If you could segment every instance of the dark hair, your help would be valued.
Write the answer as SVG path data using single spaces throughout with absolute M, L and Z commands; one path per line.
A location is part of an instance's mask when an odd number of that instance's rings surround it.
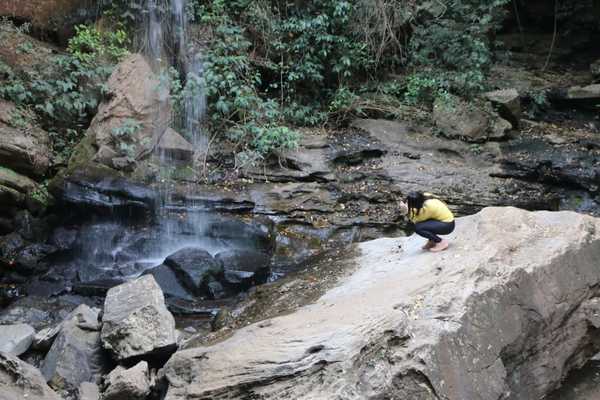
M 409 193 L 407 197 L 408 213 L 409 216 L 415 216 L 419 214 L 426 200 L 427 200 L 433 197 L 427 195 L 422 192 L 418 191 L 414 191 Z

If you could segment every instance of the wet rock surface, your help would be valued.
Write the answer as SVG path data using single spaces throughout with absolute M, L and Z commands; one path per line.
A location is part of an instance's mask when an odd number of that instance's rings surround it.
M 190 247 L 182 249 L 166 258 L 164 264 L 172 270 L 179 279 L 183 286 L 196 295 L 200 296 L 208 294 L 208 285 L 212 280 L 216 280 L 223 272 L 223 265 L 218 261 L 209 253 L 203 249 L 193 248 Z
M 207 396 L 214 398 L 245 398 L 252 395 L 267 399 L 284 396 L 297 399 L 326 398 L 407 397 L 425 399 L 517 399 L 542 397 L 557 387 L 571 369 L 582 367 L 598 350 L 593 318 L 598 293 L 594 289 L 600 279 L 596 264 L 600 240 L 600 220 L 572 213 L 528 212 L 511 208 L 488 208 L 476 215 L 459 219 L 449 250 L 441 255 L 421 251 L 421 238 L 383 239 L 358 245 L 357 270 L 312 304 L 301 307 L 292 313 L 249 325 L 225 340 L 177 352 L 165 366 L 165 375 L 169 383 L 166 399 L 175 400 Z M 551 354 L 542 349 L 553 347 Z
M 248 288 L 261 283 L 265 283 L 269 275 L 269 269 L 270 259 L 267 255 L 255 251 L 245 250 L 229 250 L 227 251 L 218 253 L 215 258 L 223 267 L 224 275 L 224 279 L 227 284 L 242 288 Z

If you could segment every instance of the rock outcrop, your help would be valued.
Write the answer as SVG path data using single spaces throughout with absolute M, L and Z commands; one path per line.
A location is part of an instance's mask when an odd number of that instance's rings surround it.
M 15 356 L 9 355 L 5 353 L 0 353 L 0 400 L 7 400 L 25 399 L 30 400 L 62 400 L 60 396 L 47 385 L 44 378 L 38 370 L 32 366 L 22 361 Z
M 133 169 L 135 161 L 149 154 L 159 142 L 168 127 L 171 108 L 168 98 L 168 88 L 159 79 L 143 56 L 139 54 L 133 54 L 121 62 L 108 80 L 107 84 L 110 96 L 108 101 L 101 104 L 86 134 L 92 142 L 96 150 L 94 160 L 111 168 L 118 169 Z
M 33 122 L 33 117 L 16 108 L 17 107 L 13 104 L 0 99 L 0 165 L 29 176 L 40 177 L 45 174 L 49 166 L 49 156 L 50 154 L 48 133 L 36 126 Z
M 0 4 L 0 16 L 14 18 L 21 21 L 29 21 L 35 29 L 41 30 L 50 33 L 54 32 L 62 41 L 66 41 L 72 34 L 75 25 L 95 18 L 99 2 L 96 0 L 3 0 Z
M 109 351 L 118 362 L 135 358 L 160 358 L 170 355 L 176 348 L 175 320 L 165 306 L 163 293 L 151 275 L 146 275 L 137 279 L 115 287 L 109 290 L 106 296 L 102 320 L 103 324 L 101 334 L 103 346 Z
M 484 97 L 489 100 L 498 111 L 501 117 L 509 121 L 514 129 L 518 129 L 520 123 L 521 113 L 521 102 L 519 94 L 516 89 L 505 89 L 489 92 L 484 94 Z
M 224 341 L 180 351 L 169 360 L 164 370 L 168 385 L 166 400 L 190 400 L 194 398 L 235 399 L 254 397 L 265 399 L 371 399 L 375 398 L 473 400 L 525 399 L 540 398 L 556 388 L 570 370 L 583 366 L 600 348 L 597 335 L 600 288 L 600 220 L 570 212 L 528 212 L 513 208 L 488 208 L 475 215 L 459 219 L 449 250 L 440 254 L 422 252 L 422 238 L 381 239 L 357 245 L 360 255 L 347 261 L 357 263 L 358 270 L 313 303 L 286 315 L 246 326 Z

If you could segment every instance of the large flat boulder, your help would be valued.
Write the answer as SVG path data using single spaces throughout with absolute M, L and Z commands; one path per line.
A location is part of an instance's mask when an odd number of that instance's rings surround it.
M 0 400 L 15 400 L 19 399 L 36 400 L 61 400 L 61 397 L 48 386 L 44 378 L 36 368 L 22 361 L 15 356 L 0 352 Z
M 175 320 L 165 305 L 163 293 L 151 274 L 145 275 L 137 279 L 112 288 L 108 291 L 105 301 L 101 336 L 104 347 L 111 352 L 114 358 L 119 361 L 135 358 L 156 357 L 162 357 L 170 355 L 176 347 Z
M 246 326 L 223 341 L 177 352 L 166 365 L 164 371 L 168 384 L 166 400 L 262 398 L 267 399 L 351 399 L 488 400 L 541 398 L 559 385 L 570 370 L 581 367 L 598 351 L 597 330 L 598 297 L 600 293 L 600 220 L 570 212 L 529 212 L 513 208 L 487 208 L 475 215 L 458 219 L 456 231 L 449 237 L 452 246 L 445 252 L 436 254 L 420 250 L 424 240 L 419 237 L 380 239 L 358 245 L 359 256 L 350 256 L 346 262 L 356 264 L 357 270 L 314 302 L 288 314 Z
M 49 138 L 48 133 L 36 126 L 30 116 L 17 108 L 14 104 L 0 99 L 0 165 L 29 176 L 38 177 L 44 176 L 48 169 L 50 161 L 50 157 Z
M 62 324 L 61 329 L 44 360 L 41 371 L 51 386 L 60 391 L 66 390 L 71 391 L 77 390 L 82 382 L 94 382 L 99 378 L 107 362 L 107 358 L 100 342 L 100 325 L 98 321 L 99 310 L 91 308 L 84 304 L 76 308 Z

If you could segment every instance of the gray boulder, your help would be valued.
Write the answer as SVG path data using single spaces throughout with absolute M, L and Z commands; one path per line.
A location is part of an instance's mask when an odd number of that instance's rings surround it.
M 150 393 L 150 378 L 148 365 L 144 360 L 130 369 L 126 369 L 120 366 L 114 369 L 105 379 L 105 384 L 106 388 L 103 393 L 102 400 L 144 400 Z
M 137 279 L 112 288 L 108 291 L 105 301 L 101 336 L 103 345 L 109 351 L 116 360 L 121 361 L 136 357 L 168 356 L 176 349 L 175 323 L 174 318 L 165 306 L 163 293 L 153 277 L 148 274 Z
M 41 351 L 48 351 L 52 345 L 55 339 L 60 332 L 62 328 L 62 324 L 59 324 L 52 327 L 45 328 L 41 330 L 34 335 L 32 345 L 33 349 Z
M 42 364 L 41 371 L 51 386 L 57 390 L 76 390 L 82 382 L 88 382 L 95 381 L 103 371 L 107 360 L 100 341 L 100 325 L 98 321 L 99 310 L 90 308 L 86 305 L 79 305 L 62 324 L 60 332 L 54 341 Z
M 194 298 L 192 293 L 182 285 L 174 271 L 166 265 L 163 264 L 150 269 L 144 272 L 144 276 L 149 274 L 153 276 L 163 292 L 165 296 L 188 300 L 193 300 Z
M 194 152 L 193 146 L 184 138 L 181 135 L 171 128 L 167 128 L 161 138 L 157 145 L 158 152 L 163 156 L 171 159 L 190 163 L 193 162 Z
M 437 128 L 441 130 L 444 135 L 451 138 L 457 138 L 474 142 L 481 142 L 490 139 L 500 139 L 505 137 L 507 133 L 511 128 L 511 124 L 483 106 L 473 102 L 468 103 L 456 96 L 448 95 L 447 98 L 437 98 L 434 103 L 433 112 L 433 119 Z
M 13 325 L 0 325 L 0 352 L 3 352 L 18 356 L 26 352 L 29 348 L 31 346 L 35 331 L 30 325 L 24 324 L 15 324 Z
M 15 356 L 0 352 L 0 400 L 62 400 L 60 396 L 53 391 L 46 383 L 44 378 L 36 368 L 22 361 Z
M 571 370 L 582 367 L 599 349 L 595 315 L 599 314 L 600 278 L 600 219 L 569 212 L 530 212 L 510 208 L 487 208 L 475 215 L 457 219 L 457 229 L 449 238 L 451 247 L 444 253 L 431 253 L 420 249 L 425 240 L 415 235 L 408 238 L 386 238 L 362 243 L 347 251 L 346 262 L 356 267 L 352 275 L 343 278 L 316 301 L 287 314 L 245 326 L 220 342 L 179 351 L 165 364 L 164 373 L 168 386 L 165 400 L 190 400 L 195 398 L 228 399 L 315 399 L 514 400 L 543 398 L 560 384 Z
M 100 392 L 99 387 L 95 383 L 87 382 L 83 382 L 79 387 L 77 400 L 100 400 Z
M 250 250 L 236 249 L 234 250 L 229 250 L 218 253 L 215 258 L 219 263 L 223 265 L 224 273 L 224 281 L 228 284 L 240 287 L 247 287 L 257 284 L 266 282 L 269 273 L 270 257 L 265 254 Z
M 484 97 L 489 100 L 498 111 L 501 117 L 509 121 L 516 130 L 519 126 L 521 115 L 521 103 L 519 94 L 516 89 L 504 89 L 490 92 L 484 94 Z
M 188 247 L 180 250 L 165 259 L 164 264 L 173 270 L 182 284 L 189 290 L 199 296 L 208 294 L 208 285 L 212 278 L 222 274 L 222 266 L 211 254 L 204 250 L 199 248 Z

